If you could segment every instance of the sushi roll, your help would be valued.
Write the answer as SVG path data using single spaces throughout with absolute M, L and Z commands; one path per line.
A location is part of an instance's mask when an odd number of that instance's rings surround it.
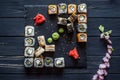
M 29 38 L 25 38 L 25 46 L 34 46 L 35 44 L 35 39 L 31 37 L 27 37 Z
M 26 26 L 25 29 L 25 36 L 34 36 L 35 35 L 34 32 L 34 27 L 32 26 Z
M 77 19 L 77 15 L 75 13 L 71 14 L 68 18 L 68 21 L 72 23 Z
M 65 3 L 61 3 L 59 4 L 58 5 L 58 14 L 66 14 L 67 12 L 67 5 Z
M 24 52 L 24 56 L 27 57 L 34 57 L 34 49 L 35 51 L 34 47 L 26 47 Z
M 55 52 L 55 45 L 45 45 L 45 51 L 48 52 Z
M 77 13 L 77 6 L 74 4 L 69 4 L 68 7 L 68 14 Z
M 54 60 L 55 67 L 61 68 L 65 67 L 65 62 L 63 57 L 59 57 L 61 58 L 55 58 L 55 62 Z
M 57 6 L 55 5 L 49 5 L 48 8 L 48 14 L 51 14 L 49 15 L 53 14 L 57 14 Z
M 67 19 L 66 18 L 58 17 L 58 21 L 57 24 L 60 25 L 67 25 Z
M 39 46 L 44 47 L 46 44 L 45 38 L 42 34 L 42 36 L 38 36 L 37 38 L 38 40 Z
M 24 61 L 24 66 L 27 68 L 29 68 L 33 66 L 33 58 L 25 58 Z
M 45 66 L 48 67 L 53 67 L 53 59 L 50 57 L 45 57 L 44 62 Z
M 87 15 L 85 14 L 78 14 L 78 23 L 87 23 Z
M 40 57 L 41 54 L 44 53 L 45 49 L 44 51 L 44 48 L 40 47 L 39 46 L 37 50 L 36 48 L 35 55 L 35 57 Z
M 43 58 L 35 58 L 34 61 L 34 67 L 37 68 L 43 68 L 44 66 Z
M 78 42 L 87 42 L 87 33 L 78 33 L 77 36 Z
M 73 23 L 68 23 L 67 25 L 67 29 L 68 33 L 72 33 L 74 30 Z
M 84 3 L 80 4 L 78 6 L 78 13 L 87 13 L 87 5 Z
M 87 30 L 87 24 L 83 23 L 79 23 L 81 24 L 78 24 L 77 29 L 78 32 L 86 32 Z

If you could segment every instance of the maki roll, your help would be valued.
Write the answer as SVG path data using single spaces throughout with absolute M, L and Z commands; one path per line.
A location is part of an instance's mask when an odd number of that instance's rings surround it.
M 45 51 L 48 52 L 55 52 L 55 45 L 45 45 Z
M 27 37 L 29 38 L 25 38 L 25 46 L 34 46 L 35 44 L 35 39 L 31 37 Z
M 35 57 L 40 57 L 41 54 L 44 53 L 45 50 L 43 49 L 45 48 L 39 47 L 38 48 L 35 52 Z
M 73 23 L 68 23 L 67 25 L 67 29 L 68 33 L 72 33 L 74 30 Z
M 86 32 L 87 30 L 87 24 L 83 23 L 79 24 L 78 23 L 77 30 L 79 32 Z
M 49 15 L 53 14 L 57 14 L 57 6 L 55 5 L 49 5 L 48 8 L 48 14 L 51 14 Z
M 43 68 L 44 66 L 43 58 L 35 58 L 34 61 L 34 67 L 39 68 Z
M 80 4 L 78 6 L 78 13 L 87 13 L 87 5 L 84 3 Z
M 38 36 L 37 38 L 38 40 L 39 46 L 44 47 L 46 44 L 45 38 L 42 34 L 42 36 Z
M 54 60 L 55 67 L 61 68 L 65 67 L 65 62 L 63 57 L 59 57 L 61 58 L 55 58 L 55 62 Z
M 57 24 L 60 25 L 67 25 L 67 19 L 62 17 L 58 17 L 58 21 Z
M 53 67 L 53 59 L 50 57 L 45 57 L 44 62 L 46 67 Z
M 25 29 L 25 36 L 34 36 L 35 35 L 34 32 L 34 27 L 32 26 L 26 26 Z
M 67 12 L 67 5 L 64 3 L 60 3 L 58 6 L 58 14 L 66 14 Z
M 87 42 L 87 34 L 85 33 L 79 33 L 77 34 L 78 42 Z
M 87 15 L 85 14 L 78 14 L 78 23 L 87 23 Z
M 71 14 L 68 18 L 68 21 L 72 23 L 75 22 L 76 18 L 77 20 L 77 15 L 75 13 Z
M 34 49 L 35 51 L 34 47 L 26 47 L 25 49 L 24 56 L 27 57 L 34 57 Z
M 74 4 L 69 4 L 68 7 L 68 14 L 77 13 L 77 6 Z
M 24 62 L 24 66 L 27 68 L 29 68 L 33 66 L 33 58 L 25 58 Z

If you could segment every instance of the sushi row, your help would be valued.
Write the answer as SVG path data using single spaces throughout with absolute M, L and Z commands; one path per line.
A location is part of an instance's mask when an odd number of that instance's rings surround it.
M 65 62 L 63 57 L 57 58 L 56 57 L 53 61 L 53 58 L 49 57 L 45 57 L 43 60 L 43 57 L 38 57 L 40 58 L 25 58 L 24 63 L 25 67 L 28 68 L 32 67 L 39 68 L 43 68 L 44 66 L 47 67 L 54 67 L 54 66 L 58 68 L 62 68 L 65 67 Z
M 48 6 L 48 14 L 51 14 L 49 15 L 54 14 L 66 14 L 69 13 L 67 14 L 80 13 L 87 13 L 87 5 L 84 3 L 78 5 L 74 4 L 68 4 L 68 5 L 64 3 L 61 3 L 57 5 L 52 5 L 52 4 Z

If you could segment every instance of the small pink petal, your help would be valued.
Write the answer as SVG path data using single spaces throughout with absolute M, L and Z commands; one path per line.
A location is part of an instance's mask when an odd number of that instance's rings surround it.
M 106 41 L 110 44 L 112 44 L 112 41 L 109 39 Z
M 108 57 L 106 58 L 111 59 L 111 57 L 109 53 L 108 54 L 107 52 L 105 57 Z
M 104 64 L 100 64 L 99 67 L 101 69 L 105 69 L 106 67 L 106 65 Z
M 104 34 L 103 32 L 100 36 L 101 40 L 102 39 L 104 38 Z
M 92 80 L 97 80 L 98 76 L 96 73 L 95 76 L 94 74 Z
M 104 80 L 104 76 L 101 76 L 100 74 L 99 79 L 100 80 Z
M 100 70 L 100 68 L 97 72 L 98 75 L 104 75 L 104 74 L 103 70 Z
M 103 62 L 109 62 L 109 59 L 106 57 L 104 57 L 103 60 Z
M 108 76 L 106 75 L 108 74 L 106 70 L 103 70 L 104 74 L 104 76 Z
M 110 49 L 108 49 L 108 53 L 111 55 L 112 54 L 112 50 Z
M 112 49 L 112 46 L 111 45 L 107 45 L 108 50 L 109 49 Z
M 109 62 L 106 62 L 105 64 L 108 69 L 110 66 Z
M 105 36 L 105 38 L 107 41 L 110 37 L 111 36 Z

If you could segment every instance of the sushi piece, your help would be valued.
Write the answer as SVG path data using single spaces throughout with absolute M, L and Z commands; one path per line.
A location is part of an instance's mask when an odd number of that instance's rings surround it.
M 34 67 L 37 68 L 43 68 L 44 67 L 44 63 L 43 58 L 35 58 L 34 61 Z
M 68 23 L 67 25 L 67 29 L 68 33 L 72 33 L 74 30 L 73 23 Z
M 68 21 L 72 23 L 75 22 L 76 18 L 77 20 L 77 15 L 75 13 L 71 14 L 68 18 Z
M 55 67 L 61 68 L 65 67 L 65 62 L 63 57 L 59 57 L 61 58 L 55 58 L 55 62 L 54 60 Z
M 87 5 L 84 3 L 80 4 L 78 6 L 78 13 L 87 13 Z
M 35 44 L 35 39 L 31 37 L 27 37 L 29 38 L 25 38 L 25 46 L 34 46 Z
M 85 33 L 78 33 L 77 36 L 78 42 L 87 42 L 87 34 Z
M 68 7 L 68 14 L 77 13 L 77 6 L 74 4 L 69 4 Z
M 67 19 L 66 18 L 58 17 L 58 21 L 57 24 L 60 25 L 67 25 Z
M 79 23 L 81 24 L 78 24 L 77 29 L 78 32 L 86 32 L 87 30 L 87 24 L 83 23 Z
M 34 27 L 32 26 L 26 26 L 25 29 L 25 36 L 34 36 L 35 35 L 34 32 Z
M 34 57 L 34 49 L 35 51 L 34 47 L 26 47 L 24 52 L 24 56 L 27 57 Z
M 44 53 L 45 50 L 43 49 L 45 48 L 39 47 L 38 48 L 35 52 L 35 57 L 40 57 L 41 54 Z
M 45 57 L 44 62 L 45 66 L 48 67 L 53 67 L 53 59 L 50 57 Z
M 55 5 L 49 5 L 48 8 L 48 14 L 51 14 L 49 15 L 53 14 L 57 14 L 57 6 Z
M 55 52 L 55 45 L 45 45 L 45 51 L 48 52 Z
M 67 12 L 67 5 L 64 3 L 60 3 L 58 6 L 58 14 L 66 14 Z
M 33 58 L 25 58 L 24 61 L 24 66 L 27 68 L 29 68 L 33 66 Z
M 85 14 L 78 14 L 78 23 L 87 23 L 87 15 Z
M 46 44 L 45 38 L 42 34 L 42 36 L 38 36 L 37 38 L 38 40 L 39 46 L 44 47 Z

